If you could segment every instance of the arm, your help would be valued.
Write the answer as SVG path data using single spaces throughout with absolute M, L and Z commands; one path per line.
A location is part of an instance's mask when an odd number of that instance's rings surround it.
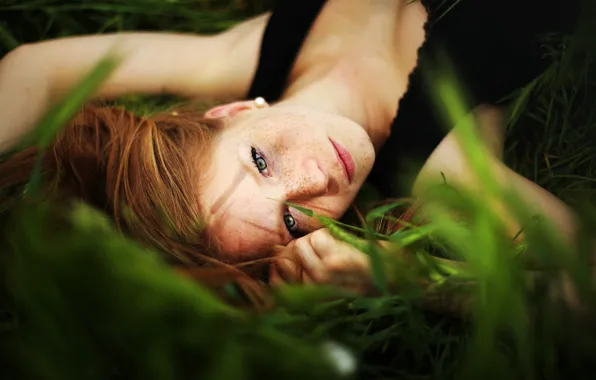
M 538 214 L 549 220 L 567 242 L 571 244 L 575 243 L 576 221 L 572 209 L 552 194 L 536 184 L 513 171 L 504 164 L 501 160 L 503 133 L 500 123 L 500 117 L 494 113 L 494 109 L 481 108 L 477 115 L 480 127 L 480 132 L 489 153 L 489 165 L 493 174 L 501 186 L 505 186 L 510 190 L 516 191 L 534 214 Z M 423 197 L 427 187 L 443 182 L 442 172 L 450 184 L 474 191 L 479 185 L 478 180 L 471 170 L 454 133 L 452 131 L 439 145 L 426 162 L 414 183 L 413 192 L 414 197 Z M 518 232 L 521 228 L 512 216 L 508 214 L 502 200 L 491 199 L 486 202 L 504 219 L 512 236 Z
M 211 36 L 205 36 L 159 33 L 128 33 L 77 37 L 60 39 L 22 46 L 9 53 L 0 63 L 0 100 L 3 115 L 0 121 L 0 151 L 9 147 L 13 142 L 32 128 L 52 103 L 61 97 L 73 86 L 105 55 L 113 51 L 125 58 L 114 74 L 96 91 L 95 98 L 108 98 L 130 93 L 151 94 L 166 93 L 183 96 L 198 96 L 216 98 L 242 97 L 246 94 L 256 67 L 261 39 L 268 15 L 263 15 L 238 25 L 222 33 Z
M 372 278 L 369 256 L 350 245 L 334 238 L 327 229 L 320 229 L 295 241 L 286 247 L 280 247 L 275 260 L 269 268 L 269 284 L 274 287 L 282 286 L 288 283 L 297 283 L 329 285 L 361 295 L 378 295 Z M 424 292 L 419 300 L 422 306 L 435 311 L 452 313 L 460 315 L 469 313 L 474 300 L 469 292 L 453 292 L 451 287 L 435 287 L 436 283 L 427 278 L 417 277 Z M 557 285 L 551 289 L 550 297 L 554 300 L 563 300 L 575 311 L 582 311 L 583 304 L 567 275 L 561 277 Z M 434 263 L 467 273 L 467 263 L 439 258 L 434 258 Z M 529 287 L 545 273 L 537 271 L 526 271 L 526 283 Z M 382 250 L 386 253 L 392 255 L 399 251 L 391 243 L 380 241 Z M 398 284 L 391 270 L 392 266 L 387 266 L 388 284 L 392 289 Z M 460 286 L 474 286 L 472 282 L 466 281 Z M 408 265 L 408 261 L 398 261 L 399 265 Z M 592 276 L 596 275 L 596 269 L 592 268 Z

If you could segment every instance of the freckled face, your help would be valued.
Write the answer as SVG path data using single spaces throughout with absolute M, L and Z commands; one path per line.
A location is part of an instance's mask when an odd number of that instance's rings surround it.
M 368 135 L 361 126 L 346 118 L 301 107 L 280 105 L 268 108 L 242 112 L 236 116 L 215 140 L 208 174 L 201 185 L 201 205 L 206 214 L 209 235 L 215 237 L 226 255 L 225 259 L 235 261 L 247 260 L 262 257 L 276 244 L 286 245 L 294 238 L 319 228 L 313 219 L 286 205 L 284 201 L 302 206 L 334 219 L 340 218 L 352 202 L 371 169 L 374 162 L 374 149 Z

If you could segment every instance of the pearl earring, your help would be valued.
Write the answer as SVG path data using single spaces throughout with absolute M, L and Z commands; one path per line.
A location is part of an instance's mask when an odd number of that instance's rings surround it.
M 256 108 L 260 108 L 258 109 L 265 108 L 267 105 L 267 103 L 263 97 L 257 97 L 254 101 Z

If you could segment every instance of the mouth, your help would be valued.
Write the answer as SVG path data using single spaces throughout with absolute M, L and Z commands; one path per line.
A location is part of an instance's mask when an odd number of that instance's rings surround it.
M 336 142 L 330 138 L 329 139 L 335 150 L 337 155 L 338 161 L 341 163 L 344 170 L 344 173 L 348 181 L 350 183 L 354 175 L 355 167 L 354 162 L 352 157 L 350 153 L 346 149 Z

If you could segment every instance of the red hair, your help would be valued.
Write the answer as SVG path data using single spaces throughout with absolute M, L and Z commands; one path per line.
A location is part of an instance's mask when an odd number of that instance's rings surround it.
M 197 195 L 202 166 L 209 155 L 210 140 L 217 129 L 212 120 L 204 120 L 189 112 L 183 112 L 159 115 L 151 118 L 139 117 L 123 109 L 112 107 L 85 107 L 58 136 L 43 158 L 44 192 L 52 196 L 82 200 L 109 214 L 119 229 L 135 239 L 147 245 L 169 253 L 169 261 L 184 265 L 204 263 L 206 258 L 203 253 L 211 249 L 203 239 L 197 239 L 201 234 L 201 216 Z M 0 187 L 25 182 L 31 173 L 38 153 L 34 146 L 14 155 L 0 165 Z
M 218 253 L 217 246 L 211 243 L 203 228 L 198 196 L 200 183 L 211 152 L 211 143 L 219 128 L 217 120 L 202 118 L 198 112 L 180 110 L 147 117 L 140 117 L 120 108 L 87 106 L 64 128 L 42 158 L 44 195 L 52 198 L 81 200 L 103 211 L 111 217 L 119 230 L 144 245 L 162 252 L 167 261 L 188 275 L 207 285 L 217 288 L 233 281 L 239 284 L 254 306 L 266 302 L 261 282 L 253 280 L 244 272 L 217 259 Z M 0 164 L 0 189 L 27 183 L 37 160 L 38 148 L 30 147 L 11 156 Z M 257 267 L 264 268 L 269 261 L 264 259 Z M 245 271 L 252 268 L 245 263 L 243 267 Z

